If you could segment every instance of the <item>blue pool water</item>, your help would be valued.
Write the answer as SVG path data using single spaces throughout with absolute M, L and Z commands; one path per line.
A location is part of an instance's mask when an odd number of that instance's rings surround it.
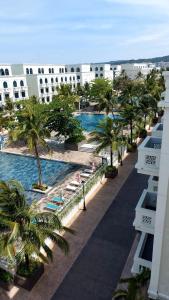
M 76 118 L 80 121 L 81 125 L 84 129 L 86 131 L 90 132 L 96 129 L 96 127 L 102 119 L 103 120 L 106 116 L 103 114 L 91 114 L 83 113 L 76 116 Z M 114 116 L 111 114 L 109 114 L 109 117 L 112 118 L 119 118 L 119 116 L 118 115 L 114 115 Z
M 35 159 L 32 157 L 25 156 L 0 152 L 0 180 L 4 180 L 15 179 L 21 182 L 25 189 L 28 191 L 32 189 L 32 184 L 38 181 L 37 163 Z M 62 179 L 70 172 L 74 170 L 77 166 L 73 164 L 58 161 L 43 159 L 41 159 L 43 184 L 44 183 L 51 186 L 58 182 Z M 29 199 L 31 196 L 35 196 L 36 200 L 42 196 L 40 193 L 35 193 L 29 192 Z

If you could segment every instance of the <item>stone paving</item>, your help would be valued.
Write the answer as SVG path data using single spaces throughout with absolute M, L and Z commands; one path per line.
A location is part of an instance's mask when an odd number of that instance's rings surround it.
M 54 258 L 53 262 L 45 267 L 45 272 L 44 274 L 34 288 L 30 292 L 14 287 L 10 292 L 6 293 L 0 289 L 0 299 L 3 300 L 11 299 L 18 300 L 49 300 L 54 294 L 56 290 L 61 291 L 67 279 L 63 281 L 66 275 L 69 271 L 82 251 L 97 226 L 110 206 L 135 165 L 137 154 L 132 154 L 124 160 L 124 166 L 119 168 L 119 176 L 113 180 L 102 182 L 95 194 L 88 200 L 86 212 L 79 210 L 70 224 L 66 224 L 76 231 L 76 235 L 73 236 L 67 233 L 63 236 L 69 241 L 70 247 L 70 252 L 68 256 L 64 256 L 59 249 L 54 248 Z M 124 200 L 129 194 L 133 200 L 133 210 L 138 199 L 133 199 L 134 195 L 132 196 L 133 191 L 130 187 L 123 196 Z M 60 296 L 53 298 L 59 300 L 65 299 L 80 300 L 81 298 L 62 298 Z M 120 268 L 124 266 L 126 255 L 123 255 L 123 264 Z M 135 172 L 131 179 L 134 182 L 135 177 L 137 177 Z M 77 287 L 80 283 L 75 281 L 73 285 Z M 97 248 L 101 247 L 100 241 L 98 240 Z M 139 186 L 139 192 L 143 188 L 140 184 Z M 90 300 L 91 298 L 84 298 L 82 299 Z M 124 216 L 125 212 L 122 212 L 122 216 Z M 111 289 L 113 289 L 113 285 L 111 283 Z M 137 187 L 133 188 L 136 192 Z M 82 285 L 85 289 L 85 284 Z M 119 250 L 117 248 L 117 255 Z M 111 224 L 113 230 L 113 224 Z M 92 300 L 93 300 L 97 298 L 92 298 Z M 71 274 L 72 270 L 68 275 Z M 121 208 L 119 214 L 121 213 Z M 127 206 L 126 211 L 127 213 Z

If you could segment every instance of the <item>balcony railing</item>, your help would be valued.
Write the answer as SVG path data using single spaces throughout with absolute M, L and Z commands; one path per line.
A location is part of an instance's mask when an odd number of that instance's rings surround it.
M 159 177 L 157 176 L 150 176 L 148 182 L 148 191 L 151 192 L 157 192 L 158 190 L 158 183 Z
M 160 159 L 161 145 L 161 138 L 152 137 L 148 136 L 138 148 L 138 159 L 137 163 L 135 167 L 137 168 L 139 174 L 140 173 L 148 175 L 157 176 L 158 176 L 159 170 Z
M 153 129 L 152 132 L 152 136 L 154 137 L 161 138 L 162 137 L 163 129 L 163 124 L 161 123 L 157 123 Z
M 157 194 L 155 193 L 149 192 L 148 190 L 144 190 L 135 209 L 136 213 L 135 219 L 133 224 L 135 227 L 135 229 L 146 233 L 154 234 L 155 220 L 156 212 Z
M 137 249 L 135 253 L 133 267 L 132 265 L 132 270 L 131 270 L 133 274 L 137 274 L 141 272 L 143 268 L 147 268 L 151 270 L 152 262 L 153 245 L 154 237 L 153 235 L 149 234 L 142 233 L 138 244 Z

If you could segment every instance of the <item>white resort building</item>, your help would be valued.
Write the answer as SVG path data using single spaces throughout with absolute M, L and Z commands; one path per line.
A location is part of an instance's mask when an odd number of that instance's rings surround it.
M 110 64 L 84 64 L 62 65 L 52 65 L 48 64 L 44 65 L 26 64 L 13 64 L 11 65 L 0 65 L 0 104 L 4 106 L 5 99 L 10 98 L 14 101 L 24 99 L 31 96 L 35 95 L 43 102 L 49 102 L 52 100 L 52 96 L 56 93 L 56 87 L 62 84 L 71 84 L 74 89 L 78 84 L 83 86 L 86 82 L 89 83 L 96 78 L 107 78 L 113 81 L 113 72 L 112 68 Z
M 158 299 L 165 300 L 169 299 L 169 72 L 164 72 L 164 75 L 166 83 L 165 100 L 160 102 L 160 106 L 164 109 L 163 123 L 158 123 L 154 128 L 151 136 L 148 136 L 138 148 L 138 160 L 136 167 L 139 173 L 149 175 L 148 186 L 146 190 L 144 190 L 136 207 L 136 214 L 134 222 L 135 229 L 141 232 L 140 239 L 135 255 L 132 270 L 134 274 L 141 272 L 142 268 L 147 266 L 151 271 L 151 275 L 149 288 L 148 292 L 151 299 Z

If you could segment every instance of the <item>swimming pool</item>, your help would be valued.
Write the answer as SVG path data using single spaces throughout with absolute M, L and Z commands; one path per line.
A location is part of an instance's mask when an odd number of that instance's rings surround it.
M 99 123 L 102 120 L 107 116 L 104 114 L 93 114 L 83 113 L 76 116 L 76 118 L 80 121 L 81 125 L 84 129 L 85 130 L 89 132 L 90 132 L 96 129 L 96 127 Z M 108 116 L 111 118 L 116 118 L 114 119 L 120 118 L 118 117 L 120 116 L 116 115 L 109 114 Z
M 28 191 L 27 195 L 29 200 L 33 197 L 39 199 L 43 195 L 39 193 L 28 192 L 32 189 L 32 184 L 38 181 L 38 177 L 37 164 L 36 159 L 32 157 L 14 154 L 5 153 L 0 151 L 0 180 L 5 180 L 15 179 L 21 182 L 26 191 Z M 43 182 L 49 186 L 53 186 L 53 185 L 61 180 L 68 174 L 72 171 L 79 167 L 74 164 L 63 162 L 52 160 L 45 159 L 41 159 L 42 172 L 42 176 Z

